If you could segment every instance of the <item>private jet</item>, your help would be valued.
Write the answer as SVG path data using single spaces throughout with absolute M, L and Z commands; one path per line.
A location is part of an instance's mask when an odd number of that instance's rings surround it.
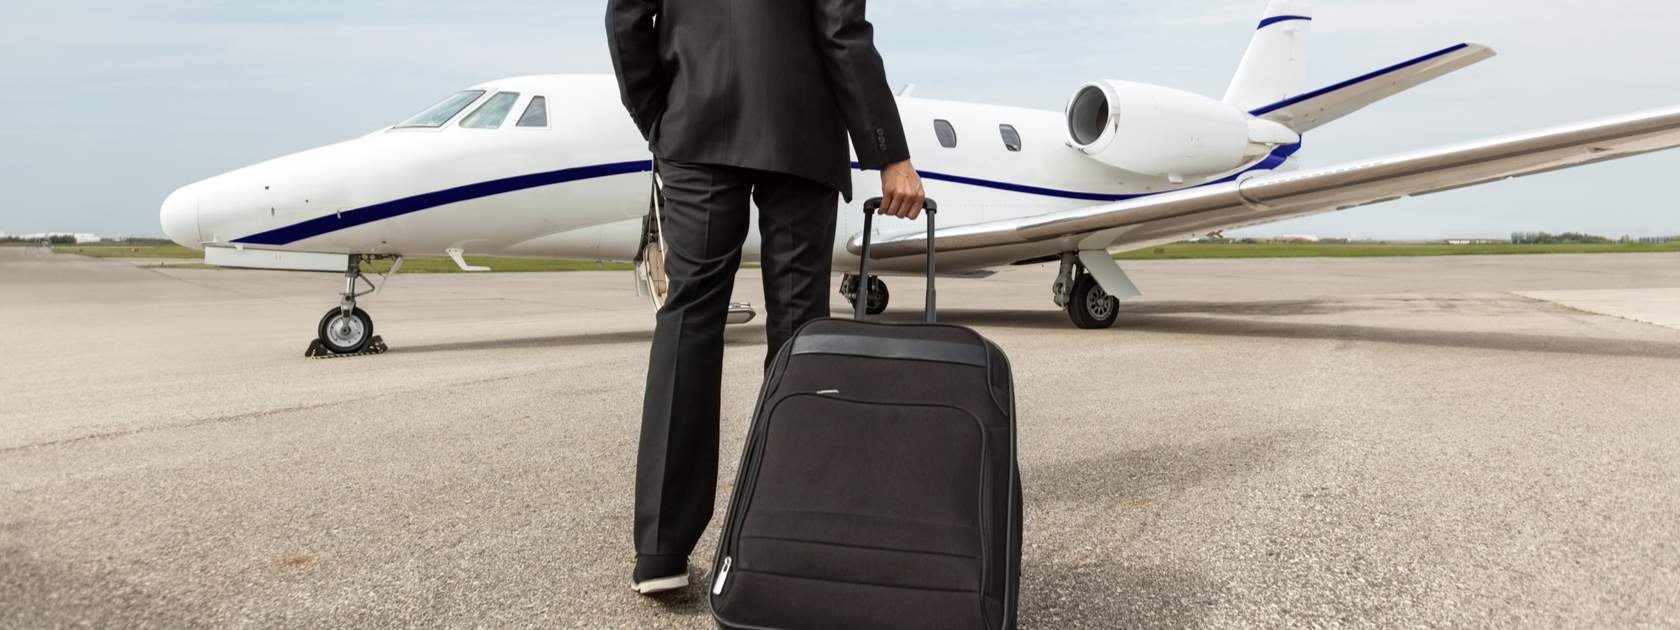
M 890 298 L 883 276 L 920 274 L 928 242 L 939 251 L 939 274 L 980 277 L 1015 264 L 1060 263 L 1056 276 L 1046 278 L 1052 300 L 1080 329 L 1112 326 L 1124 300 L 1141 294 L 1112 255 L 1228 230 L 1643 154 L 1680 145 L 1680 108 L 1670 108 L 1312 170 L 1297 167 L 1306 134 L 1381 100 L 1493 57 L 1490 47 L 1473 43 L 1456 44 L 1327 86 L 1305 89 L 1306 46 L 1312 20 L 1306 0 L 1271 0 L 1224 96 L 1215 98 L 1161 86 L 1115 80 L 1083 82 L 1060 112 L 917 98 L 908 89 L 897 99 L 918 169 L 943 210 L 934 238 L 911 222 L 875 223 L 872 276 L 842 278 L 841 293 L 855 302 L 860 282 L 870 283 L 868 312 L 881 313 Z M 182 187 L 162 203 L 161 224 L 172 241 L 203 250 L 209 265 L 343 273 L 343 294 L 318 323 L 315 344 L 333 354 L 359 354 L 374 338 L 373 320 L 356 302 L 383 285 L 406 257 L 447 256 L 468 272 L 465 254 L 635 262 L 637 284 L 659 305 L 663 289 L 662 250 L 648 147 L 622 106 L 613 76 L 553 75 L 494 80 L 453 94 L 405 121 L 355 139 L 271 160 Z M 863 201 L 879 190 L 878 176 L 855 169 L 856 201 L 842 203 L 834 266 L 857 268 Z M 390 271 L 377 281 L 364 265 L 390 259 Z M 758 257 L 756 233 L 747 240 L 746 262 Z M 750 320 L 751 306 L 736 305 L 732 314 Z

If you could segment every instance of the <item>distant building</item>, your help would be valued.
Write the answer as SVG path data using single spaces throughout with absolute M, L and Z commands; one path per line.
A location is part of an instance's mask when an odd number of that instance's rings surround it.
M 1636 240 L 1642 244 L 1659 245 L 1664 244 L 1669 242 L 1680 241 L 1680 236 L 1667 236 L 1663 237 L 1642 237 Z
M 1447 239 L 1445 242 L 1450 245 L 1467 245 L 1490 244 L 1506 244 L 1510 241 L 1503 239 Z
M 1283 235 L 1273 239 L 1277 242 L 1286 243 L 1318 243 L 1322 239 L 1315 235 Z

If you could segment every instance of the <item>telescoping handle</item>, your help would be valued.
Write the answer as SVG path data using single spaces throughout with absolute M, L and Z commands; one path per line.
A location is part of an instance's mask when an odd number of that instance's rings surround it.
M 878 197 L 867 200 L 863 206 L 865 217 L 860 255 L 861 261 L 855 310 L 855 318 L 860 320 L 865 318 L 868 306 L 870 278 L 869 271 L 871 259 L 870 255 L 874 216 L 878 213 L 883 203 L 883 199 Z M 923 202 L 927 222 L 926 301 L 926 322 L 933 323 L 937 322 L 936 280 L 936 263 L 935 234 L 938 203 L 929 197 Z

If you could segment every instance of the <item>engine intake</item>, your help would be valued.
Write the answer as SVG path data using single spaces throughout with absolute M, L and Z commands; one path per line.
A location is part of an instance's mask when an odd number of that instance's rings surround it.
M 1299 137 L 1276 123 L 1253 118 L 1234 107 L 1215 99 L 1164 87 L 1120 81 L 1101 81 L 1085 84 L 1072 96 L 1066 109 L 1067 139 L 1071 146 L 1104 164 L 1133 173 L 1177 179 L 1226 173 L 1282 144 L 1297 142 Z

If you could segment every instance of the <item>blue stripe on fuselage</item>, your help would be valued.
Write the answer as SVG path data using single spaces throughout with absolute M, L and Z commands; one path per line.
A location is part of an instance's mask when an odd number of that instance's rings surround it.
M 1263 19 L 1259 24 L 1257 30 L 1265 28 L 1273 24 L 1290 21 L 1312 21 L 1311 16 L 1291 15 L 1281 15 Z
M 923 178 L 960 184 L 1039 196 L 1102 202 L 1117 202 L 1147 197 L 1164 193 L 1143 193 L 1125 194 L 1093 193 L 1045 188 L 975 178 L 929 171 L 917 171 Z M 1301 149 L 1302 143 L 1278 146 L 1262 161 L 1231 176 L 1197 185 L 1164 192 L 1172 192 L 1231 182 L 1250 172 L 1261 170 L 1275 170 Z M 855 162 L 851 165 L 855 171 L 861 169 L 861 165 Z
M 415 196 L 333 214 L 238 239 L 232 242 L 242 244 L 283 245 L 345 229 L 441 206 L 558 184 L 618 175 L 652 171 L 651 159 L 558 170 L 483 182 Z
M 433 192 L 324 216 L 234 240 L 238 244 L 282 246 L 349 228 L 451 204 L 552 185 L 619 175 L 652 171 L 652 161 L 633 161 L 559 170 L 496 180 Z M 922 177 L 927 179 L 1039 196 L 1102 202 L 1126 201 L 1162 193 L 1123 194 L 1093 193 L 1046 188 L 919 170 Z M 1275 170 L 1299 150 L 1301 143 L 1279 146 L 1265 159 L 1251 167 L 1231 176 L 1180 190 L 1231 182 L 1244 174 L 1258 170 Z M 852 169 L 861 169 L 860 165 L 853 162 Z

